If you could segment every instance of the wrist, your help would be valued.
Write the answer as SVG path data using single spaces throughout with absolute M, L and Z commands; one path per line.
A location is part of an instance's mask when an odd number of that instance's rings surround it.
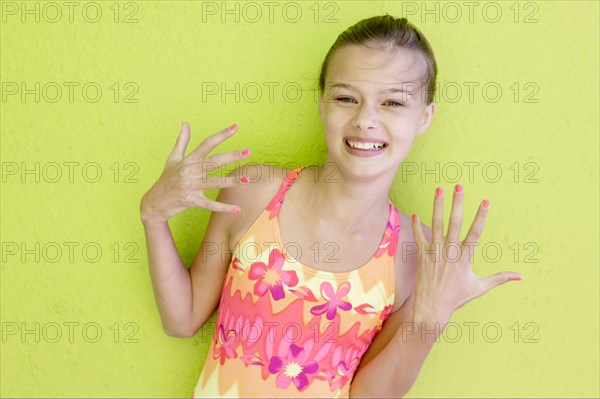
M 412 311 L 409 318 L 411 322 L 419 326 L 419 327 L 423 326 L 423 328 L 431 326 L 431 328 L 435 327 L 440 329 L 440 333 L 449 322 L 452 314 L 451 312 L 433 312 L 416 309 L 413 307 Z
M 142 223 L 145 227 L 168 224 L 168 221 L 156 217 L 156 216 L 148 214 L 141 214 L 140 219 Z
M 148 202 L 145 194 L 140 202 L 140 219 L 142 223 L 146 226 L 150 225 L 163 224 L 167 222 L 161 218 L 152 210 L 152 206 Z

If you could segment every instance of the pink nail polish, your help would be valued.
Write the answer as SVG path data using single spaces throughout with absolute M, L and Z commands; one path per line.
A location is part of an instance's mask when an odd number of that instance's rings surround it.
M 250 155 L 250 151 L 249 149 L 245 149 L 241 152 L 242 156 L 246 157 Z
M 442 197 L 443 195 L 443 191 L 444 193 L 443 189 L 438 187 L 436 190 L 436 196 L 438 197 Z
M 249 177 L 247 176 L 243 176 L 240 178 L 240 182 L 245 184 L 249 182 Z
M 234 207 L 233 210 L 234 213 L 238 213 L 242 210 L 238 207 Z
M 484 200 L 482 204 L 482 205 L 484 208 L 488 208 L 489 206 L 489 202 L 488 200 Z
M 463 186 L 459 184 L 458 183 L 455 187 L 455 192 L 458 193 L 459 193 L 463 191 Z
M 414 222 L 417 218 L 417 215 L 416 214 L 412 214 L 412 219 Z
M 519 276 L 517 276 L 510 279 L 513 280 L 518 280 L 516 281 L 521 280 L 523 279 Z
M 236 131 L 237 129 L 237 124 L 235 124 L 231 125 L 228 129 L 229 130 L 232 132 Z

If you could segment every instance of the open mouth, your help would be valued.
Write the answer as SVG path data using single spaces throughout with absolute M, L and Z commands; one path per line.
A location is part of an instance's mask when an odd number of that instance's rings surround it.
M 353 141 L 346 139 L 344 139 L 345 142 L 347 146 L 353 149 L 365 151 L 373 151 L 380 150 L 387 147 L 388 143 L 376 142 L 359 142 Z

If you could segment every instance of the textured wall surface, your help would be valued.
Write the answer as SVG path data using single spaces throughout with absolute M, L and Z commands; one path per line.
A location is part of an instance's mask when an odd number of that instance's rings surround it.
M 139 207 L 140 197 L 156 181 L 185 119 L 192 126 L 191 150 L 209 135 L 236 122 L 240 132 L 219 147 L 219 153 L 249 147 L 253 152 L 252 162 L 306 164 L 322 161 L 326 150 L 314 95 L 320 63 L 339 33 L 362 18 L 387 13 L 406 16 L 426 34 L 435 51 L 439 67 L 440 96 L 433 125 L 415 144 L 396 180 L 390 196 L 404 214 L 418 213 L 429 225 L 433 191 L 438 184 L 449 191 L 457 180 L 465 186 L 464 235 L 481 199 L 490 198 L 491 208 L 473 267 L 482 276 L 504 270 L 521 272 L 524 281 L 509 283 L 472 302 L 455 313 L 452 326 L 433 349 L 408 397 L 598 397 L 598 153 L 599 149 L 598 100 L 598 2 L 575 1 L 438 3 L 381 1 L 277 2 L 270 17 L 267 2 L 136 1 L 126 2 L 40 2 L 2 1 L 1 50 L 1 237 L 2 247 L 1 290 L 2 332 L 0 397 L 190 397 L 202 368 L 212 333 L 204 330 L 188 340 L 164 335 L 152 290 Z M 194 208 L 172 218 L 169 224 L 183 260 L 189 266 L 198 249 L 211 213 Z M 446 201 L 446 224 L 451 203 Z

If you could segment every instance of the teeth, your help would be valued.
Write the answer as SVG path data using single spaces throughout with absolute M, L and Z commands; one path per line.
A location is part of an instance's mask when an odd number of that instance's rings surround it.
M 350 140 L 346 140 L 346 141 L 350 147 L 357 149 L 366 150 L 371 150 L 380 149 L 385 147 L 385 143 L 373 143 L 365 142 L 367 143 L 348 141 Z

